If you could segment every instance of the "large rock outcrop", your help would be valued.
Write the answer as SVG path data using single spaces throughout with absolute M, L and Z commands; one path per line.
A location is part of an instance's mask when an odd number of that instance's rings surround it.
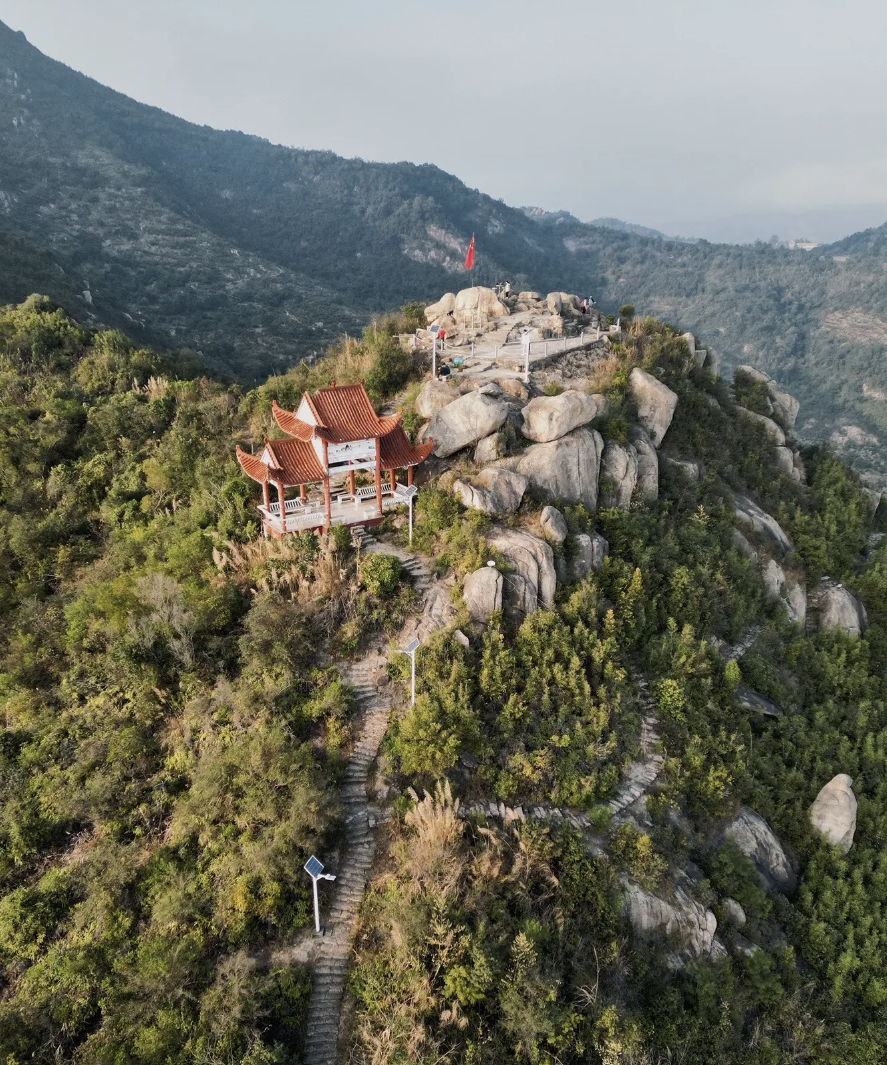
M 679 471 L 681 475 L 685 477 L 692 482 L 699 483 L 702 478 L 702 468 L 698 461 L 690 459 L 681 459 L 671 455 L 662 454 L 661 457 L 662 461 L 672 470 Z
M 779 891 L 791 895 L 797 888 L 797 875 L 780 842 L 766 821 L 748 807 L 743 807 L 737 817 L 724 830 L 723 836 L 734 840 L 738 846 L 752 861 L 757 871 L 763 887 L 770 892 Z
M 527 477 L 533 489 L 553 499 L 558 499 L 565 503 L 583 503 L 589 511 L 597 508 L 600 461 L 604 446 L 602 436 L 595 430 L 580 428 L 555 441 L 530 446 L 522 454 L 498 463 Z
M 602 454 L 600 473 L 600 506 L 604 508 L 613 507 L 628 509 L 637 483 L 638 473 L 638 463 L 637 454 L 632 444 L 622 445 L 613 441 L 607 441 Z
M 787 580 L 784 586 L 783 601 L 787 608 L 790 620 L 794 623 L 804 624 L 806 620 L 807 608 L 807 596 L 805 586 L 799 582 L 792 580 Z
M 794 476 L 794 456 L 791 448 L 780 446 L 773 447 L 773 455 L 775 463 L 781 470 L 790 476 Z
M 776 702 L 744 685 L 739 685 L 736 691 L 737 700 L 742 708 L 749 711 L 773 717 L 781 717 L 784 713 L 783 709 Z
M 800 405 L 798 400 L 782 389 L 763 371 L 749 365 L 738 366 L 736 373 L 743 373 L 752 378 L 765 384 L 774 419 L 786 429 L 792 429 L 795 424 Z
M 486 566 L 467 575 L 464 582 L 463 597 L 472 621 L 484 625 L 489 619 L 492 613 L 502 608 L 504 582 L 502 573 L 492 566 Z
M 777 447 L 784 447 L 786 440 L 785 433 L 775 421 L 768 417 L 740 406 L 736 408 L 739 414 L 748 421 L 752 422 L 761 429 L 767 438 Z
M 832 845 L 838 847 L 845 855 L 851 849 L 856 828 L 857 808 L 857 801 L 851 786 L 853 782 L 852 777 L 846 774 L 838 774 L 821 789 L 810 809 L 810 818 L 813 828 Z
M 792 549 L 792 543 L 787 535 L 775 519 L 764 511 L 748 497 L 737 495 L 735 502 L 735 513 L 738 521 L 745 527 L 768 541 L 770 545 L 782 554 Z
M 444 381 L 429 378 L 422 387 L 415 401 L 415 408 L 418 415 L 424 419 L 429 419 L 440 410 L 459 398 L 459 392 L 455 387 Z
M 588 394 L 574 390 L 568 390 L 557 396 L 543 396 L 532 399 L 522 410 L 524 422 L 522 433 L 527 439 L 542 443 L 557 440 L 572 430 L 590 422 L 598 412 L 596 401 Z
M 837 629 L 852 637 L 859 637 L 867 628 L 867 617 L 865 609 L 860 601 L 843 586 L 834 586 L 826 589 L 820 599 L 819 629 L 824 631 Z
M 577 534 L 569 545 L 571 549 L 567 566 L 567 580 L 572 581 L 577 581 L 600 569 L 609 552 L 609 545 L 606 539 L 595 531 L 589 534 Z
M 432 323 L 442 317 L 452 314 L 455 309 L 456 303 L 456 295 L 453 293 L 446 293 L 442 298 L 435 303 L 425 308 L 425 316 L 428 322 Z
M 494 433 L 489 436 L 485 437 L 479 441 L 475 448 L 474 455 L 474 461 L 477 466 L 484 466 L 489 464 L 500 458 L 502 454 L 502 446 L 499 433 Z
M 636 453 L 637 465 L 637 481 L 635 489 L 635 496 L 641 501 L 648 504 L 653 504 L 658 500 L 659 488 L 659 457 L 646 431 L 642 427 L 634 425 L 629 432 L 629 439 Z
M 732 534 L 733 542 L 740 552 L 748 558 L 754 563 L 757 563 L 759 557 L 757 552 L 745 536 L 737 529 L 733 529 Z
M 553 604 L 556 587 L 556 576 L 552 548 L 545 541 L 522 530 L 499 528 L 488 539 L 490 546 L 506 558 L 511 568 L 504 578 L 504 603 L 521 614 L 531 614 L 541 607 L 548 608 Z
M 548 539 L 555 543 L 562 543 L 567 539 L 568 529 L 565 517 L 557 508 L 549 505 L 544 507 L 540 515 L 540 524 L 543 532 Z
M 785 583 L 785 574 L 780 565 L 773 559 L 767 560 L 762 569 L 762 575 L 767 593 L 774 598 L 779 597 Z
M 436 412 L 422 435 L 424 439 L 431 437 L 434 441 L 434 453 L 437 457 L 445 458 L 499 430 L 509 416 L 509 406 L 505 402 L 478 392 L 473 392 L 460 397 Z
M 574 316 L 580 313 L 579 299 L 576 295 L 564 292 L 550 292 L 546 298 L 546 304 L 552 315 Z
M 470 482 L 463 480 L 456 480 L 453 485 L 453 490 L 464 506 L 481 511 L 494 516 L 502 516 L 514 513 L 519 507 L 529 482 L 526 477 L 502 468 L 490 466 L 484 469 Z
M 717 928 L 717 921 L 713 913 L 696 901 L 682 888 L 677 888 L 671 901 L 666 901 L 635 884 L 630 883 L 625 887 L 624 902 L 624 911 L 635 933 L 639 938 L 649 940 L 665 936 L 677 940 L 679 945 L 686 948 L 696 957 L 711 953 Z
M 771 381 L 768 386 L 768 390 L 774 409 L 774 417 L 785 429 L 790 430 L 794 427 L 799 410 L 800 404 L 798 400 Z
M 462 290 L 456 295 L 453 315 L 458 325 L 470 327 L 482 324 L 488 319 L 507 316 L 510 312 L 492 288 L 479 286 Z
M 636 366 L 631 373 L 629 380 L 630 389 L 638 407 L 638 421 L 647 432 L 655 448 L 659 447 L 672 421 L 678 398 L 676 394 L 658 379 Z

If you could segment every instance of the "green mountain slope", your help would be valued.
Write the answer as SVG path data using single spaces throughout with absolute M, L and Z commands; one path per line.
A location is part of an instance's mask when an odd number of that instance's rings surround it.
M 80 318 L 121 327 L 157 347 L 198 349 L 208 363 L 249 381 L 321 349 L 339 332 L 356 329 L 373 311 L 412 299 L 431 299 L 467 284 L 462 255 L 472 231 L 478 234 L 479 264 L 474 279 L 486 285 L 508 277 L 514 286 L 593 293 L 608 312 L 627 302 L 699 333 L 731 363 L 757 362 L 795 390 L 805 407 L 808 436 L 831 431 L 847 455 L 884 480 L 880 441 L 887 426 L 887 280 L 884 227 L 808 253 L 773 247 L 677 242 L 581 222 L 560 211 L 551 225 L 484 195 L 431 165 L 366 163 L 325 152 L 287 149 L 244 134 L 199 127 L 120 95 L 42 55 L 19 34 L 0 26 L 0 301 L 21 299 L 25 276 L 44 277 L 38 290 L 47 291 Z
M 342 1060 L 503 1065 L 519 1062 L 868 1065 L 887 1054 L 887 758 L 887 550 L 856 477 L 823 449 L 806 452 L 807 484 L 775 466 L 773 445 L 737 409 L 733 391 L 696 365 L 672 329 L 648 323 L 613 350 L 606 391 L 612 414 L 596 422 L 612 444 L 633 411 L 626 381 L 642 364 L 679 396 L 664 447 L 703 464 L 698 480 L 663 460 L 658 501 L 625 509 L 565 507 L 569 538 L 545 549 L 567 563 L 590 532 L 607 537 L 610 552 L 598 571 L 559 584 L 553 603 L 524 617 L 497 612 L 483 633 L 462 616 L 422 643 L 415 708 L 404 683 L 381 689 L 394 703 L 383 759 L 373 767 L 376 800 L 390 816 L 376 831 L 378 859 L 355 943 Z M 303 864 L 313 851 L 342 873 L 349 753 L 360 727 L 355 696 L 331 662 L 372 659 L 422 599 L 394 557 L 357 550 L 350 536 L 262 538 L 256 520 L 257 487 L 238 470 L 232 444 L 252 445 L 268 432 L 271 398 L 295 406 L 304 387 L 380 370 L 385 345 L 300 368 L 250 391 L 205 379 L 115 333 L 84 330 L 39 296 L 0 314 L 0 1059 L 9 1064 L 315 1065 L 302 1051 L 312 985 L 326 987 L 330 974 L 307 963 L 313 901 Z M 761 576 L 773 540 L 750 531 L 760 561 L 736 545 L 734 493 L 751 495 L 793 538 L 783 574 L 816 590 L 825 571 L 864 601 L 870 625 L 860 638 L 796 625 Z M 490 558 L 491 518 L 463 508 L 439 481 L 420 487 L 412 548 L 456 582 Z M 776 890 L 746 852 L 720 834 L 745 805 L 764 818 L 788 850 L 798 889 Z M 820 787 L 837 773 L 851 774 L 859 806 L 852 848 L 842 855 L 811 829 L 808 810 Z M 688 924 L 640 937 L 623 910 L 626 882 L 637 896 L 684 903 L 708 922 L 705 944 L 687 942 Z M 644 801 L 613 818 L 606 803 L 622 790 L 625 767 L 641 755 L 641 715 L 655 713 L 663 760 Z M 544 500 L 531 493 L 508 521 L 513 530 L 533 528 Z M 784 708 L 779 718 L 755 713 L 743 705 L 739 682 Z M 402 514 L 375 531 L 389 545 L 407 538 Z M 523 811 L 509 823 L 486 813 L 495 799 Z M 521 453 L 522 441 L 503 427 L 502 445 Z M 468 476 L 470 451 L 452 469 Z

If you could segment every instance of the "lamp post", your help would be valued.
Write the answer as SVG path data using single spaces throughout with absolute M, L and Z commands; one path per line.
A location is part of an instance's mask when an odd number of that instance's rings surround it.
M 320 879 L 331 881 L 335 881 L 336 877 L 333 875 L 325 873 L 323 865 L 316 856 L 312 855 L 306 863 L 304 869 L 312 879 L 315 921 L 316 934 L 320 934 L 321 929 L 320 924 L 318 889 L 317 884 Z
M 436 379 L 436 364 L 437 346 L 439 330 L 439 325 L 433 325 L 429 328 L 432 335 L 432 380 Z
M 521 337 L 522 347 L 522 352 L 525 366 L 524 371 L 524 375 L 525 381 L 529 382 L 530 368 L 531 336 L 529 328 L 524 327 Z
M 409 656 L 411 660 L 411 706 L 415 706 L 416 696 L 416 653 L 420 645 L 420 641 L 417 637 L 409 643 L 407 647 L 398 649 L 400 653 L 403 653 Z
M 399 486 L 395 494 L 400 498 L 406 500 L 409 510 L 409 544 L 412 545 L 413 531 L 413 506 L 414 500 L 419 490 L 414 484 L 406 487 Z

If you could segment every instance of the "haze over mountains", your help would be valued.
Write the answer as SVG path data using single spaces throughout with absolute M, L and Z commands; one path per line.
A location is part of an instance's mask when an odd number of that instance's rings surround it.
M 114 325 L 155 346 L 196 348 L 208 365 L 250 382 L 290 365 L 343 331 L 355 331 L 375 312 L 467 285 L 462 260 L 470 233 L 477 232 L 479 263 L 473 279 L 484 285 L 508 278 L 515 286 L 591 293 L 608 312 L 628 301 L 698 333 L 730 363 L 753 362 L 768 370 L 803 400 L 802 429 L 812 436 L 836 433 L 843 449 L 874 474 L 882 467 L 880 435 L 887 432 L 887 226 L 808 252 L 758 245 L 737 246 L 668 240 L 609 218 L 585 225 L 563 211 L 527 216 L 431 165 L 369 163 L 324 152 L 283 148 L 254 137 L 196 126 L 129 99 L 46 57 L 11 29 L 0 23 L 0 302 L 17 301 L 36 289 L 51 295 L 82 320 Z

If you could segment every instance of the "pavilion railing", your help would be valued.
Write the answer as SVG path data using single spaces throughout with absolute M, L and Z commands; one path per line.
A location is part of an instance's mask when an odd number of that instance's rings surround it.
M 268 507 L 260 506 L 264 524 L 269 530 L 278 533 L 293 533 L 326 526 L 326 506 L 322 497 L 312 496 L 304 503 L 298 498 L 285 500 L 284 514 L 281 518 L 279 502 L 271 503 Z M 332 525 L 354 525 L 378 517 L 378 510 L 375 486 L 358 487 L 355 493 L 340 493 L 331 498 Z M 394 490 L 388 485 L 382 487 L 382 505 L 383 513 L 407 501 L 400 494 L 406 487 L 398 484 Z

